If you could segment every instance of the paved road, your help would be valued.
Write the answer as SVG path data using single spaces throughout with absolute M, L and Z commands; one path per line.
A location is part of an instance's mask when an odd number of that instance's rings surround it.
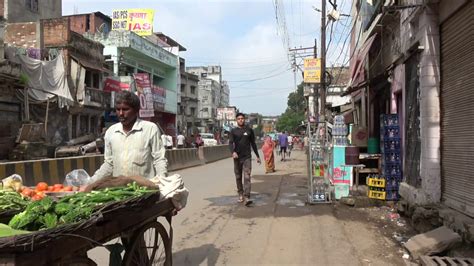
M 230 265 L 235 264 L 252 265 L 263 264 L 312 265 L 403 265 L 396 243 L 381 235 L 379 226 L 368 221 L 367 217 L 356 209 L 351 209 L 336 205 L 305 205 L 306 190 L 305 167 L 305 156 L 302 151 L 293 152 L 291 161 L 277 162 L 277 172 L 265 175 L 262 165 L 254 164 L 252 186 L 254 206 L 247 208 L 237 203 L 231 158 L 203 166 L 177 171 L 184 177 L 186 185 L 190 191 L 188 206 L 173 219 L 175 237 L 173 248 L 174 265 Z M 98 249 L 89 253 L 101 265 L 105 264 L 107 253 Z

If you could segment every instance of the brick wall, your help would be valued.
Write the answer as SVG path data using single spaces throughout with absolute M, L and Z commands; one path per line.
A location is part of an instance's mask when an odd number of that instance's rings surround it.
M 34 22 L 29 22 L 25 23 L 11 23 L 6 25 L 5 30 L 4 37 L 5 43 L 15 46 L 19 47 L 30 48 L 39 48 L 40 44 L 37 41 L 36 30 L 37 32 L 37 24 Z
M 87 17 L 90 15 L 76 15 L 70 17 L 70 28 L 71 30 L 80 34 L 81 34 L 85 33 L 88 26 L 87 25 Z
M 70 23 L 69 18 L 57 18 L 59 19 L 54 19 L 42 20 L 41 22 L 43 26 L 44 46 L 47 47 L 61 47 L 67 45 L 70 39 L 70 30 L 69 32 Z
M 109 31 L 111 29 L 111 25 L 109 21 L 107 21 L 103 18 L 101 16 L 93 15 L 92 13 L 90 22 L 90 32 L 95 33 L 96 33 L 100 26 L 105 23 L 105 24 L 109 25 L 108 26 Z

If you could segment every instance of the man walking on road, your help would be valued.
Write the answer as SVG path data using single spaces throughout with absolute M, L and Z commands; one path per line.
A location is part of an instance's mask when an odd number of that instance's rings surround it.
M 287 132 L 285 132 L 279 135 L 280 152 L 281 154 L 281 161 L 284 161 L 285 159 L 286 154 L 287 150 L 288 140 Z
M 252 129 L 245 125 L 245 115 L 239 112 L 236 116 L 238 127 L 232 129 L 229 138 L 229 145 L 234 161 L 234 169 L 239 197 L 239 202 L 244 202 L 245 206 L 249 206 L 252 202 L 250 199 L 251 183 L 251 171 L 252 167 L 251 162 L 251 148 L 252 148 L 257 158 L 256 160 L 260 165 L 261 161 L 258 152 L 257 146 L 255 142 L 255 135 Z M 244 178 L 242 185 L 242 174 Z

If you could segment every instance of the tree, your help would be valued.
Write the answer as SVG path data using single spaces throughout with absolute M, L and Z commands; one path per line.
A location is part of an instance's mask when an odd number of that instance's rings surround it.
M 289 94 L 288 98 L 286 111 L 281 115 L 278 121 L 276 126 L 277 130 L 281 132 L 283 131 L 287 131 L 291 133 L 296 133 L 297 128 L 301 125 L 301 122 L 305 120 L 305 112 L 306 108 L 305 99 L 303 91 L 303 82 L 298 86 L 296 91 Z

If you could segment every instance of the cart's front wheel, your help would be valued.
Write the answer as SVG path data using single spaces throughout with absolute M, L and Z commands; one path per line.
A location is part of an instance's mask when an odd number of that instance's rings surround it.
M 123 262 L 125 266 L 133 266 L 138 265 L 142 266 L 149 265 L 171 265 L 171 244 L 166 231 L 162 224 L 156 221 L 154 221 L 144 226 L 137 231 L 132 238 L 126 251 Z

